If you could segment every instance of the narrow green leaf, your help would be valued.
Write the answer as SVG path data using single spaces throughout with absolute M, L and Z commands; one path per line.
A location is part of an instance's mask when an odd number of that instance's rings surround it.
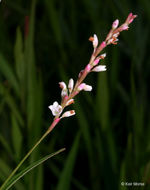
M 5 152 L 6 151 L 10 154 L 12 154 L 12 151 L 10 146 L 5 138 L 0 134 L 0 142 L 3 146 L 5 148 Z
M 3 73 L 3 75 L 9 82 L 12 86 L 16 92 L 18 95 L 19 93 L 19 85 L 13 70 L 12 69 L 10 65 L 3 56 L 4 55 L 0 54 L 0 70 L 2 75 Z
M 10 180 L 8 182 L 3 189 L 6 190 L 11 189 L 9 188 L 13 186 L 12 185 L 16 183 L 16 182 L 30 171 L 47 160 L 52 157 L 64 151 L 66 149 L 64 148 L 63 148 L 59 150 L 49 155 L 48 155 L 41 159 L 31 164 L 26 168 L 16 175 Z
M 17 119 L 20 125 L 23 126 L 23 122 L 24 124 L 22 117 L 18 108 L 14 100 L 14 99 L 5 88 L 1 83 L 0 86 L 0 93 L 2 93 L 5 98 L 6 102 L 8 105 L 10 109 L 13 113 Z
M 12 137 L 13 145 L 17 161 L 18 160 L 20 160 L 21 151 L 22 143 L 22 134 L 20 130 L 20 128 L 16 119 L 12 113 L 11 120 L 12 120 L 11 124 L 12 122 Z
M 60 178 L 56 189 L 59 190 L 66 189 L 64 190 L 69 190 L 70 188 L 71 179 L 73 171 L 74 165 L 75 165 L 75 161 L 77 154 L 77 152 L 79 144 L 80 134 L 77 134 L 77 135 L 75 139 L 71 150 L 66 161 L 65 166 L 60 176 Z
M 9 174 L 10 174 L 11 170 L 8 164 L 2 159 L 0 159 L 0 180 L 3 181 L 4 181 Z M 20 182 L 19 181 L 16 185 L 15 183 L 15 189 L 18 190 L 25 190 L 25 189 L 24 185 Z
M 22 35 L 19 27 L 17 28 L 16 37 L 16 41 L 14 49 L 14 54 L 15 60 L 16 72 L 18 77 L 21 83 L 22 81 L 23 83 L 23 80 L 25 76 L 25 68 L 24 57 L 23 48 Z

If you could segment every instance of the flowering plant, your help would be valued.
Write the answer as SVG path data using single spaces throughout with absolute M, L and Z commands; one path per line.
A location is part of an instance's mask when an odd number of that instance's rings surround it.
M 61 101 L 60 105 L 56 100 L 51 106 L 50 104 L 49 108 L 52 112 L 53 116 L 55 116 L 52 123 L 45 133 L 44 134 L 31 149 L 20 162 L 10 175 L 5 181 L 0 188 L 0 190 L 7 189 L 8 189 L 19 179 L 29 171 L 29 169 L 23 172 L 15 178 L 12 180 L 13 177 L 20 167 L 33 151 L 41 142 L 54 128 L 62 118 L 67 117 L 69 117 L 75 115 L 75 110 L 73 110 L 67 111 L 63 113 L 64 109 L 70 105 L 74 103 L 74 97 L 82 91 L 91 91 L 93 87 L 83 82 L 87 75 L 92 72 L 99 72 L 106 71 L 106 65 L 101 65 L 98 63 L 106 57 L 106 53 L 100 54 L 103 49 L 107 46 L 111 44 L 112 44 L 116 45 L 118 41 L 118 37 L 122 31 L 130 29 L 129 28 L 129 24 L 138 16 L 131 13 L 130 13 L 124 23 L 120 26 L 119 25 L 119 21 L 118 19 L 114 21 L 110 30 L 105 40 L 100 43 L 99 44 L 98 38 L 96 34 L 89 38 L 93 45 L 93 52 L 90 59 L 89 63 L 86 65 L 84 69 L 79 72 L 78 78 L 75 84 L 74 85 L 74 81 L 71 77 L 67 86 L 64 81 L 59 83 L 61 90 Z M 30 170 L 37 166 L 37 164 L 35 164 L 33 168 L 33 165 L 30 169 Z M 57 154 L 65 149 L 61 150 L 57 152 Z M 47 159 L 43 160 L 44 161 Z

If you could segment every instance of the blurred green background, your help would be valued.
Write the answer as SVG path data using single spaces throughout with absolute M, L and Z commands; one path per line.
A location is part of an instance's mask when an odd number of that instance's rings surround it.
M 92 73 L 86 78 L 86 83 L 93 86 L 93 92 L 82 92 L 77 96 L 73 107 L 76 111 L 76 115 L 70 118 L 63 119 L 50 135 L 44 140 L 33 154 L 24 164 L 21 169 L 25 168 L 30 163 L 43 157 L 48 154 L 66 146 L 66 151 L 49 160 L 28 174 L 13 186 L 13 190 L 110 190 L 128 190 L 129 186 L 121 186 L 121 182 L 139 182 L 144 183 L 145 187 L 131 187 L 135 189 L 150 189 L 150 104 L 149 100 L 150 62 L 149 46 L 150 22 L 150 0 L 121 1 L 113 0 L 82 0 L 78 1 L 72 0 L 61 1 L 57 0 L 12 0 L 3 0 L 0 4 L 0 185 L 25 154 L 46 130 L 54 118 L 47 107 L 55 101 L 60 101 L 60 90 L 58 82 L 63 81 L 67 82 L 71 77 L 76 80 L 79 72 L 87 64 L 93 49 L 92 45 L 87 39 L 96 32 L 100 42 L 105 38 L 113 22 L 117 17 L 122 24 L 130 12 L 138 15 L 128 30 L 120 33 L 118 46 L 108 46 L 105 50 L 107 56 L 102 63 L 107 65 L 107 72 L 99 73 Z

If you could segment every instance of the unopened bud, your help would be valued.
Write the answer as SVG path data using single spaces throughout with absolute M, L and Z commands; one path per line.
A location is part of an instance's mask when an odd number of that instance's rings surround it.
M 106 71 L 106 65 L 98 65 L 100 66 L 96 66 L 92 71 L 97 72 Z
M 66 111 L 61 117 L 61 118 L 68 117 L 75 115 L 75 111 L 73 110 L 69 110 L 71 111 Z
M 71 78 L 69 81 L 68 87 L 70 94 L 72 92 L 74 85 L 74 80 Z
M 117 28 L 119 24 L 119 20 L 117 19 L 113 22 L 112 27 L 112 29 L 116 29 Z

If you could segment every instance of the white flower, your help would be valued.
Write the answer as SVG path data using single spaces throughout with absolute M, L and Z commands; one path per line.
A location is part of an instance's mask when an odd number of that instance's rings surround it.
M 68 117 L 75 115 L 75 111 L 73 110 L 69 110 L 71 111 L 66 111 L 61 117 L 61 118 Z
M 57 103 L 59 102 L 55 101 L 52 106 L 51 104 L 49 107 L 49 109 L 53 112 L 51 113 L 55 116 L 61 114 L 62 110 L 62 106 Z
M 100 66 L 96 66 L 92 71 L 97 72 L 106 71 L 106 65 L 98 65 Z
M 68 87 L 70 94 L 72 92 L 74 85 L 74 80 L 71 78 L 69 81 Z

